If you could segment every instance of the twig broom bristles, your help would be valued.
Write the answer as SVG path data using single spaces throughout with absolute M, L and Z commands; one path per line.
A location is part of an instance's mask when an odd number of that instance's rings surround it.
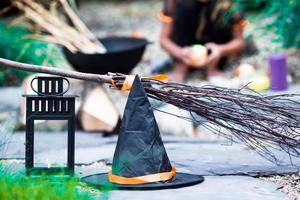
M 77 15 L 72 9 L 67 0 L 59 0 L 59 2 L 64 11 L 74 26 L 73 27 L 66 23 L 60 18 L 58 14 L 54 13 L 47 9 L 41 4 L 33 0 L 12 0 L 11 4 L 23 12 L 24 19 L 29 20 L 36 30 L 48 33 L 48 35 L 36 34 L 32 36 L 35 38 L 46 41 L 60 44 L 64 46 L 74 53 L 78 51 L 88 54 L 101 53 L 105 53 L 106 49 L 89 30 L 80 19 Z
M 240 90 L 209 86 L 197 87 L 184 84 L 174 83 L 167 83 L 149 78 L 141 78 L 141 81 L 149 97 L 164 102 L 166 102 L 204 118 L 205 120 L 215 133 L 223 134 L 219 129 L 214 127 L 224 128 L 230 131 L 235 138 L 242 141 L 262 155 L 273 160 L 276 158 L 270 149 L 273 148 L 286 152 L 291 156 L 300 156 L 300 103 L 293 98 L 300 97 L 300 95 L 296 94 L 264 95 L 248 92 L 245 93 Z M 127 75 L 119 74 L 98 75 L 67 71 L 46 67 L 20 63 L 0 58 L 0 66 L 22 70 L 56 75 L 83 80 L 93 81 L 98 83 L 113 84 L 118 88 L 122 87 Z M 227 136 L 232 136 L 224 133 Z

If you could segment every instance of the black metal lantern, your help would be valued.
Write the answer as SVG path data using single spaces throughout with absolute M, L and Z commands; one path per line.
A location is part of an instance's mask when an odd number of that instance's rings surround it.
M 76 96 L 72 95 L 64 95 L 68 90 L 70 85 L 68 80 L 66 78 L 49 76 L 49 77 L 40 76 L 34 78 L 31 83 L 31 87 L 37 95 L 23 95 L 23 97 L 26 97 L 26 126 L 25 163 L 26 171 L 27 175 L 36 175 L 47 174 L 45 175 L 59 174 L 74 175 L 74 158 L 75 136 L 75 130 L 74 126 L 75 122 L 75 100 Z M 67 167 L 38 167 L 34 166 L 34 120 L 68 120 L 68 132 Z M 37 79 L 37 90 L 34 90 L 33 83 Z M 66 80 L 68 86 L 66 90 L 64 91 L 63 87 Z

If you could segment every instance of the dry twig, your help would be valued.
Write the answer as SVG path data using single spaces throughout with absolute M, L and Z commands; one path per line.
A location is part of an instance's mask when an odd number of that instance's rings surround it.
M 16 7 L 23 12 L 25 17 L 33 23 L 37 29 L 37 30 L 41 30 L 49 34 L 51 36 L 40 35 L 36 38 L 60 44 L 64 46 L 74 53 L 78 51 L 88 54 L 99 53 L 105 53 L 106 49 L 88 29 L 76 14 L 71 8 L 66 0 L 59 0 L 66 13 L 73 23 L 75 27 L 73 27 L 64 22 L 56 13 L 58 12 L 53 12 L 53 6 L 48 10 L 42 5 L 33 0 L 12 0 L 12 5 Z

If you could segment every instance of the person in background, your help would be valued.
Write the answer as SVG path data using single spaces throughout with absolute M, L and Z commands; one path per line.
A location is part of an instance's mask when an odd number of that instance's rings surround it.
M 160 40 L 161 47 L 171 56 L 174 61 L 173 70 L 170 79 L 173 81 L 183 82 L 185 79 L 188 72 L 191 68 L 205 68 L 208 76 L 218 75 L 222 74 L 220 70 L 228 57 L 237 55 L 239 53 L 245 48 L 245 42 L 243 34 L 243 29 L 246 24 L 242 14 L 229 12 L 232 5 L 228 1 L 222 0 L 165 0 L 163 11 L 159 13 L 159 18 L 162 23 L 162 27 L 161 31 Z M 199 44 L 205 46 L 208 51 L 208 55 L 204 62 L 200 64 L 195 64 L 192 45 Z

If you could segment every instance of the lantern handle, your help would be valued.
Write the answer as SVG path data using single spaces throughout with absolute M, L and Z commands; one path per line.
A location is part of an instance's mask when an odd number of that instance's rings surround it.
M 45 94 L 38 91 L 34 88 L 33 83 L 33 82 L 39 78 L 37 75 L 36 77 L 34 77 L 31 81 L 30 85 L 32 90 L 37 94 L 41 96 L 46 96 L 53 97 L 62 96 L 69 91 L 70 87 L 70 83 L 68 79 L 64 77 L 61 77 L 61 79 L 65 80 L 67 82 L 67 86 L 66 90 L 63 91 L 63 92 L 56 94 Z

